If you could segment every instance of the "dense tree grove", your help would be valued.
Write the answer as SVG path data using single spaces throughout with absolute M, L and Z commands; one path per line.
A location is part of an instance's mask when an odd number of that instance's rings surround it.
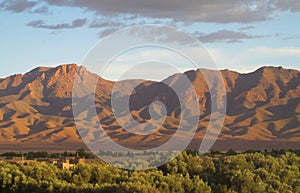
M 210 155 L 200 156 L 191 152 L 184 152 L 167 164 L 156 169 L 141 171 L 130 171 L 119 169 L 113 166 L 99 162 L 94 162 L 82 164 L 71 170 L 62 170 L 50 164 L 32 163 L 29 165 L 21 165 L 6 163 L 4 162 L 0 163 L 0 193 L 74 193 L 78 192 L 91 193 L 101 192 L 129 193 L 133 192 L 142 193 L 157 193 L 161 192 L 166 193 L 180 192 L 185 193 L 225 192 L 229 193 L 239 192 L 246 193 L 250 192 L 261 193 L 269 192 L 276 193 L 296 193 L 300 192 L 300 157 L 296 153 L 288 152 L 284 152 L 274 155 L 261 153 L 256 151 L 240 154 L 236 154 L 232 152 L 229 154 L 214 156 Z

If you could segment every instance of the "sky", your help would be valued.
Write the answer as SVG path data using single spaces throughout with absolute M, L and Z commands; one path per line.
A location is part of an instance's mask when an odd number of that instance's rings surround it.
M 114 0 L 0 0 L 0 50 L 1 54 L 0 63 L 0 78 L 19 73 L 24 73 L 38 66 L 57 66 L 61 64 L 77 63 L 83 65 L 84 58 L 95 45 L 109 34 L 127 27 L 146 24 L 157 24 L 175 27 L 193 36 L 201 42 L 211 55 L 219 68 L 233 70 L 244 73 L 251 72 L 262 66 L 280 66 L 287 68 L 300 69 L 300 1 L 294 0 L 238 0 L 217 1 L 203 0 Z M 117 70 L 117 66 L 111 70 Z

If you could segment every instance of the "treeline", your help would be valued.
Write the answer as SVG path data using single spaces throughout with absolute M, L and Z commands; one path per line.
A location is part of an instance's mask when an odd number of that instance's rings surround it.
M 24 157 L 28 159 L 41 158 L 52 158 L 67 157 L 71 157 L 78 156 L 86 158 L 93 158 L 95 157 L 93 154 L 86 151 L 82 148 L 80 149 L 79 149 L 75 152 L 70 152 L 66 151 L 62 153 L 49 153 L 45 151 L 34 152 L 32 151 L 24 153 L 20 152 L 7 152 L 0 154 L 0 157 Z
M 296 153 L 288 151 L 283 152 L 279 152 L 275 155 L 258 152 L 254 152 L 232 155 L 208 156 L 199 156 L 196 152 L 184 152 L 167 164 L 155 169 L 140 171 L 133 171 L 123 170 L 101 162 L 88 163 L 80 165 L 72 170 L 62 170 L 52 165 L 48 164 L 33 163 L 29 165 L 19 165 L 6 163 L 4 162 L 0 164 L 0 193 L 77 193 L 104 193 L 108 192 L 123 193 L 130 193 L 134 192 L 141 193 L 171 193 L 175 192 L 184 193 L 208 193 L 212 192 L 229 193 L 239 192 L 246 193 L 250 192 L 261 193 L 269 192 L 274 193 L 295 193 L 300 192 L 300 157 Z
M 226 156 L 241 154 L 248 154 L 257 153 L 261 153 L 265 155 L 279 156 L 285 154 L 286 152 L 290 152 L 295 154 L 299 156 L 300 156 L 300 149 L 286 149 L 288 150 L 282 149 L 273 149 L 269 151 L 267 150 L 262 151 L 260 150 L 249 150 L 242 152 L 237 152 L 232 149 L 227 150 L 229 151 L 223 152 L 215 150 L 212 150 L 204 154 L 205 155 L 209 156 L 212 155 L 228 155 Z M 188 153 L 194 154 L 198 154 L 198 152 L 197 151 L 187 150 Z
M 70 152 L 66 151 L 62 153 L 49 153 L 45 151 L 41 151 L 35 152 L 32 151 L 24 153 L 20 152 L 7 152 L 0 154 L 0 157 L 26 157 L 27 159 L 40 158 L 49 158 L 70 157 L 78 156 L 83 157 L 88 159 L 91 158 L 96 158 L 96 157 L 93 153 L 87 152 L 84 148 L 80 148 L 82 149 L 79 149 L 75 152 Z M 242 154 L 261 153 L 265 155 L 279 156 L 285 154 L 286 152 L 290 152 L 300 156 L 300 149 L 294 149 L 296 150 L 288 149 L 290 150 L 278 149 L 274 149 L 270 151 L 264 150 L 265 151 L 257 150 L 249 150 L 242 152 L 237 152 L 232 149 L 227 150 L 229 151 L 223 152 L 215 150 L 212 150 L 204 154 L 206 156 L 223 155 L 228 156 L 233 155 Z M 99 156 L 109 156 L 118 157 L 127 156 L 132 157 L 140 154 L 134 154 L 131 152 L 121 152 L 105 151 L 101 151 L 96 154 Z M 187 150 L 187 154 L 199 155 L 199 151 Z M 156 155 L 160 153 L 157 153 L 145 151 L 142 155 Z

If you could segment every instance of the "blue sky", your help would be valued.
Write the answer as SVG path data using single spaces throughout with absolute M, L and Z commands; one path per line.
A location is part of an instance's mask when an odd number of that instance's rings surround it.
M 0 35 L 1 69 L 0 74 L 1 78 L 18 73 L 24 73 L 38 66 L 55 66 L 68 63 L 81 63 L 89 50 L 102 38 L 112 32 L 122 28 L 134 25 L 155 23 L 177 27 L 199 39 L 209 51 L 221 69 L 227 68 L 241 72 L 249 72 L 266 65 L 282 66 L 286 68 L 300 69 L 300 2 L 295 0 L 290 1 L 286 0 L 276 1 L 263 0 L 259 1 L 238 1 L 234 0 L 222 1 L 193 0 L 189 1 L 169 0 L 158 1 L 134 0 L 119 1 L 115 0 L 90 1 L 78 0 L 39 0 L 35 1 L 25 0 L 1 0 L 0 5 Z

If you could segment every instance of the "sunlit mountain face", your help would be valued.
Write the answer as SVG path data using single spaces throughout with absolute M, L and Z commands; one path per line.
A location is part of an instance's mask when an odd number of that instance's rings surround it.
M 111 105 L 111 93 L 115 82 L 104 79 L 90 72 L 84 67 L 73 64 L 59 66 L 55 68 L 45 67 L 36 68 L 29 72 L 8 77 L 0 80 L 0 137 L 1 151 L 16 149 L 20 150 L 32 149 L 36 150 L 47 149 L 59 150 L 76 149 L 84 145 L 77 131 L 72 112 L 72 90 L 74 81 L 80 81 L 88 89 L 91 78 L 98 78 L 98 83 L 96 89 L 96 109 L 99 120 L 106 133 L 116 142 L 128 147 L 134 147 L 138 144 L 142 148 L 164 144 L 176 132 L 181 114 L 179 101 L 172 89 L 161 82 L 149 81 L 143 81 L 131 94 L 129 103 L 130 115 L 137 121 L 141 123 L 146 122 L 150 119 L 149 106 L 153 101 L 161 101 L 167 109 L 167 116 L 163 125 L 150 135 L 141 135 L 133 134 L 125 130 L 119 125 L 114 116 Z M 227 95 L 227 111 L 223 128 L 214 148 L 222 150 L 233 148 L 240 150 L 252 149 L 299 148 L 300 132 L 300 71 L 277 67 L 263 67 L 251 73 L 243 74 L 234 71 L 226 70 L 221 71 L 223 76 Z M 200 109 L 198 129 L 189 148 L 198 149 L 210 120 L 210 110 L 211 100 L 210 93 L 200 69 L 170 76 L 163 81 L 178 85 L 179 76 L 185 75 L 190 79 L 196 91 Z M 96 130 L 93 134 L 94 140 L 107 140 Z M 82 108 L 82 117 L 90 113 L 92 107 L 87 106 Z M 136 80 L 125 80 L 120 83 L 129 88 Z M 87 97 L 84 88 L 77 90 L 81 98 Z M 86 123 L 81 122 L 80 127 L 88 127 Z M 75 74 L 80 75 L 81 79 L 74 79 Z M 156 108 L 154 112 L 160 115 L 160 109 Z M 219 84 L 213 85 L 217 89 Z

